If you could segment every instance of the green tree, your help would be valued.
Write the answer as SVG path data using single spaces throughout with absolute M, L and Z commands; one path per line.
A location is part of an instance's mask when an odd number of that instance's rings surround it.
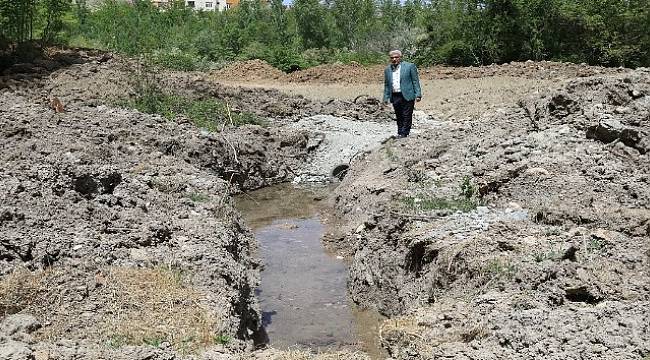
M 375 22 L 376 17 L 375 14 L 376 8 L 373 0 L 332 0 L 332 10 L 337 28 L 341 46 L 357 50 L 361 49 L 364 41 L 367 41 Z
M 303 47 L 307 49 L 312 48 L 320 48 L 329 46 L 332 33 L 329 28 L 326 20 L 327 16 L 327 9 L 317 0 L 295 0 L 293 9 L 295 16 L 297 28 Z

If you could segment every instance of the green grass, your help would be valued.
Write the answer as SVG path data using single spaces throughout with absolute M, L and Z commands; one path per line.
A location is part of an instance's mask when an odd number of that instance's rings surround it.
M 450 199 L 435 197 L 416 196 L 412 197 L 407 197 L 402 199 L 402 202 L 405 207 L 411 210 L 419 211 L 442 210 L 448 210 L 466 212 L 474 210 L 478 206 L 477 202 L 472 199 L 461 198 L 457 199 Z
M 461 182 L 458 195 L 451 198 L 436 197 L 422 194 L 406 197 L 401 199 L 403 206 L 410 210 L 417 212 L 424 212 L 432 210 L 449 210 L 454 211 L 469 212 L 477 208 L 481 203 L 481 198 L 477 196 L 478 192 L 476 187 L 473 183 L 471 177 L 465 176 Z M 424 181 L 426 177 L 423 171 L 420 175 L 414 172 L 408 176 L 417 181 Z
M 153 338 L 144 338 L 143 341 L 144 344 L 147 345 L 158 348 L 165 340 L 161 338 L 155 337 L 151 337 Z
M 504 259 L 492 259 L 488 263 L 484 269 L 486 274 L 490 275 L 493 277 L 500 277 L 513 278 L 517 271 L 517 267 L 508 260 Z
M 214 336 L 214 343 L 216 344 L 223 345 L 227 345 L 231 340 L 231 338 L 227 335 L 223 334 L 219 334 Z
M 210 200 L 210 197 L 207 195 L 200 193 L 190 193 L 188 197 L 191 201 L 199 203 L 206 202 Z
M 266 125 L 265 121 L 254 114 L 246 112 L 231 112 L 225 104 L 219 101 L 211 99 L 205 100 L 190 99 L 175 95 L 170 95 L 155 89 L 145 89 L 139 92 L 139 96 L 134 99 L 120 102 L 120 105 L 138 110 L 145 113 L 154 114 L 158 114 L 169 120 L 176 120 L 179 116 L 183 116 L 187 118 L 196 126 L 211 132 L 217 132 L 224 126 L 239 126 L 247 124 L 252 124 L 264 126 Z

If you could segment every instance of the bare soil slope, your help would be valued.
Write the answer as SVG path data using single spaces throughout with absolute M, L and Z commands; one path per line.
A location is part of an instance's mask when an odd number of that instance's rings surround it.
M 573 80 L 545 94 L 532 95 L 515 106 L 462 122 L 442 122 L 439 129 L 411 139 L 388 142 L 383 148 L 355 161 L 334 199 L 342 217 L 349 221 L 349 232 L 340 245 L 354 249 L 350 288 L 354 300 L 396 317 L 385 322 L 381 337 L 395 359 L 451 357 L 455 358 L 542 359 L 569 358 L 642 359 L 650 352 L 649 321 L 650 203 L 648 143 L 650 132 L 650 73 L 644 69 L 625 75 Z

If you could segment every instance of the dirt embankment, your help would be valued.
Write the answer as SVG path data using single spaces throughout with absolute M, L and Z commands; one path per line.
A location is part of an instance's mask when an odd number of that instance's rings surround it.
M 336 191 L 335 203 L 341 216 L 348 221 L 348 233 L 339 244 L 353 249 L 354 259 L 350 274 L 350 292 L 355 301 L 395 317 L 384 324 L 381 336 L 395 359 L 451 357 L 458 358 L 574 358 L 641 359 L 650 353 L 650 291 L 649 284 L 650 244 L 650 159 L 650 73 L 644 69 L 614 77 L 594 77 L 571 81 L 546 94 L 530 96 L 516 106 L 463 122 L 441 122 L 439 128 L 412 139 L 387 142 L 382 148 L 352 163 L 349 174 Z
M 96 106 L 110 104 L 137 96 L 143 86 L 155 85 L 167 93 L 198 99 L 215 99 L 227 102 L 234 111 L 247 111 L 266 118 L 295 119 L 316 115 L 329 115 L 360 120 L 387 121 L 391 119 L 391 113 L 386 108 L 379 106 L 379 100 L 363 96 L 352 100 L 340 100 L 332 99 L 321 101 L 309 100 L 301 96 L 287 95 L 277 90 L 269 89 L 222 85 L 210 79 L 203 72 L 187 73 L 164 71 L 143 66 L 140 62 L 109 54 L 102 54 L 94 57 L 84 57 L 77 59 L 71 64 L 62 63 L 52 69 L 37 67 L 28 73 L 18 72 L 9 72 L 0 78 L 0 88 L 45 104 L 51 96 L 55 96 L 61 100 L 65 106 Z
M 311 68 L 286 74 L 260 59 L 250 61 L 238 62 L 217 71 L 213 71 L 211 75 L 218 80 L 229 82 L 278 83 L 303 83 L 340 84 L 379 83 L 383 82 L 383 71 L 386 65 L 363 66 L 357 63 L 347 64 L 340 63 L 319 65 Z M 576 64 L 545 61 L 538 62 L 528 61 L 526 62 L 514 62 L 505 64 L 473 67 L 456 67 L 442 66 L 424 67 L 419 70 L 421 80 L 462 79 L 472 79 L 490 77 L 512 77 L 543 80 L 552 80 L 601 75 L 609 75 L 625 73 L 628 69 L 618 68 L 608 68 L 583 64 Z
M 231 193 L 291 180 L 310 157 L 313 132 L 292 128 L 246 126 L 213 133 L 198 129 L 187 121 L 170 122 L 161 117 L 111 106 L 115 100 L 134 97 L 140 75 L 132 72 L 135 63 L 110 56 L 86 57 L 72 65 L 4 76 L 0 82 L 0 132 L 1 157 L 0 188 L 0 358 L 7 359 L 122 359 L 249 358 L 298 359 L 314 357 L 308 353 L 266 351 L 261 353 L 241 352 L 251 348 L 261 322 L 254 290 L 258 283 L 260 263 L 252 254 L 257 244 L 231 205 Z M 234 110 L 252 111 L 272 119 L 288 117 L 287 122 L 311 112 L 347 112 L 365 108 L 351 117 L 375 116 L 360 103 L 315 103 L 269 91 L 251 91 L 221 86 L 202 79 L 198 74 L 165 73 L 146 79 L 183 97 L 227 99 Z M 56 113 L 47 107 L 49 96 L 57 96 L 65 105 L 66 112 Z M 363 359 L 363 354 L 339 355 Z

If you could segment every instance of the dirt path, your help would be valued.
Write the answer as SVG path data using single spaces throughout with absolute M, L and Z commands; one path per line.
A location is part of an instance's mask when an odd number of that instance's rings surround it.
M 513 77 L 492 77 L 488 78 L 456 79 L 422 80 L 423 100 L 416 105 L 416 109 L 438 117 L 451 117 L 456 118 L 480 115 L 487 111 L 514 105 L 518 99 L 527 94 L 534 92 L 541 92 L 557 82 L 550 80 L 535 80 Z M 324 101 L 328 99 L 338 99 L 351 101 L 360 96 L 366 96 L 380 99 L 382 95 L 382 83 L 365 84 L 363 83 L 349 84 L 290 83 L 226 81 L 219 81 L 227 85 L 254 88 L 275 89 L 287 94 L 303 96 L 308 99 L 316 101 Z

